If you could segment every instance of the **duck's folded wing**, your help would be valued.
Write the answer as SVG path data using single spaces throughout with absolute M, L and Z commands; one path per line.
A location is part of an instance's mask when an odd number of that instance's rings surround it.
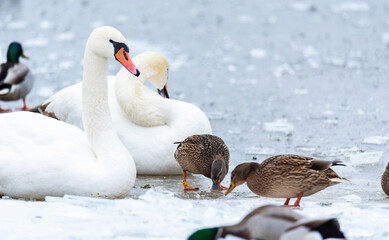
M 22 64 L 17 64 L 12 67 L 8 68 L 7 74 L 3 81 L 5 83 L 13 85 L 21 83 L 26 77 L 29 72 L 29 71 L 28 67 Z

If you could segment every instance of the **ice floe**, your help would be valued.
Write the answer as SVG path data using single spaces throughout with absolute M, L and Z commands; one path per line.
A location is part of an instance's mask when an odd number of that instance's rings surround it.
M 250 49 L 250 53 L 251 57 L 258 59 L 262 59 L 266 57 L 267 55 L 266 51 L 264 49 L 256 48 L 251 50 Z
M 290 6 L 293 10 L 300 11 L 307 11 L 313 8 L 312 4 L 309 2 L 294 2 L 290 4 Z
M 245 152 L 248 155 L 274 155 L 275 153 L 275 149 L 271 148 L 259 147 L 249 147 L 251 148 L 247 148 Z
M 294 94 L 299 95 L 304 95 L 308 94 L 308 89 L 303 89 L 305 88 L 301 89 L 294 89 L 293 92 Z
M 357 1 L 355 2 L 345 2 L 335 5 L 332 6 L 332 10 L 335 12 L 362 12 L 370 10 L 370 7 L 368 3 L 366 2 Z
M 383 151 L 377 151 L 373 152 L 359 152 L 351 154 L 350 155 L 350 161 L 352 165 L 372 164 L 377 164 L 379 163 L 381 158 L 383 155 Z
M 372 136 L 364 138 L 363 142 L 367 144 L 372 144 L 381 145 L 386 144 L 389 139 L 389 137 L 385 136 Z
M 49 42 L 49 39 L 47 38 L 40 37 L 36 38 L 32 38 L 28 39 L 25 40 L 23 45 L 27 47 L 34 47 L 39 48 L 37 47 L 42 47 L 46 46 Z
M 288 133 L 292 132 L 294 128 L 292 124 L 288 123 L 289 122 L 285 119 L 277 119 L 273 122 L 265 122 L 264 125 L 264 130 L 270 132 L 281 132 Z

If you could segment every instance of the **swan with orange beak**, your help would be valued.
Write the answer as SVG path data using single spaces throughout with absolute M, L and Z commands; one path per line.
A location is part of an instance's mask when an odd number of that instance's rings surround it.
M 110 40 L 114 47 L 114 51 L 115 53 L 114 55 L 116 60 L 120 62 L 125 68 L 137 77 L 141 74 L 132 61 L 129 55 L 129 49 L 127 45 L 123 43 L 112 41 L 114 40 Z

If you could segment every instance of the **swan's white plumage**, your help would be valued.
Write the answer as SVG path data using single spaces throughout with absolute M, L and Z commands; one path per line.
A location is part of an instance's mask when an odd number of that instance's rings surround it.
M 102 27 L 93 31 L 89 39 L 85 50 L 83 83 L 85 87 L 83 99 L 84 109 L 83 117 L 85 121 L 86 129 L 85 133 L 75 126 L 49 118 L 39 114 L 26 112 L 9 113 L 0 115 L 0 195 L 5 195 L 24 198 L 41 199 L 47 196 L 62 196 L 66 194 L 89 196 L 98 196 L 110 198 L 125 197 L 134 185 L 136 174 L 136 167 L 130 154 L 118 138 L 112 124 L 109 114 L 107 99 L 107 87 L 106 74 L 108 67 L 108 57 L 113 57 L 114 51 L 109 39 L 124 42 L 124 37 L 117 30 L 110 27 Z
M 190 135 L 199 134 L 211 134 L 211 127 L 208 118 L 199 108 L 192 104 L 176 100 L 163 98 L 155 92 L 143 85 L 143 81 L 150 80 L 157 88 L 162 88 L 167 80 L 167 74 L 168 62 L 161 61 L 162 56 L 155 53 L 146 52 L 133 58 L 133 61 L 141 73 L 140 78 L 135 78 L 124 69 L 120 70 L 116 77 L 109 77 L 108 84 L 108 100 L 113 122 L 120 139 L 131 153 L 135 161 L 138 174 L 151 175 L 158 175 L 181 174 L 182 170 L 174 158 L 174 153 L 177 147 L 173 142 L 182 141 Z M 60 91 L 46 101 L 47 107 L 45 111 L 52 113 L 59 119 L 74 125 L 82 129 L 83 125 L 80 117 L 82 112 L 81 101 L 81 85 L 78 83 Z

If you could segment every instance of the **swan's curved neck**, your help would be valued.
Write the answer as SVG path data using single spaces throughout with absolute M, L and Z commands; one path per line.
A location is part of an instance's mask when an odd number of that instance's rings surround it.
M 112 121 L 110 116 L 108 104 L 107 83 L 108 59 L 97 55 L 91 51 L 87 47 L 85 51 L 84 60 L 84 65 L 82 94 L 83 114 L 83 119 L 84 129 L 92 149 L 98 157 L 105 155 L 113 150 L 112 147 L 116 145 L 122 145 L 117 136 L 112 124 Z

